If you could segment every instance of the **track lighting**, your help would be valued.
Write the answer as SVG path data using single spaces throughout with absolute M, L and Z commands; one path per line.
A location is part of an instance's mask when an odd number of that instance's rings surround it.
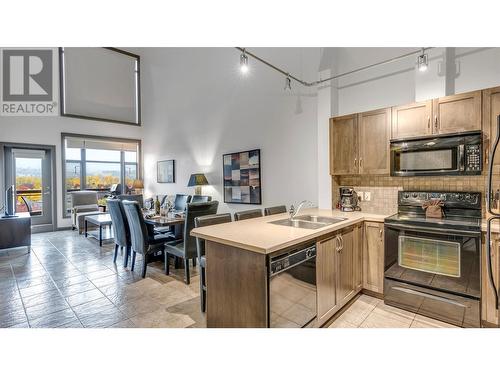
M 424 49 L 422 49 L 422 53 L 418 56 L 417 61 L 418 70 L 421 72 L 425 72 L 428 68 L 428 55 L 426 54 Z
M 284 90 L 288 90 L 287 89 L 291 90 L 291 81 L 290 76 L 288 73 L 285 79 L 285 85 Z
M 245 52 L 245 50 L 243 50 L 243 52 L 240 56 L 240 69 L 243 74 L 245 74 L 247 73 L 249 69 L 248 62 L 248 58 Z

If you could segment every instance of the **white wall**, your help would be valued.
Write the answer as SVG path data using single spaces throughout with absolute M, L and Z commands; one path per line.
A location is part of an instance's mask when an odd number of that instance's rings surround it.
M 292 91 L 284 91 L 284 77 L 250 58 L 250 73 L 243 77 L 239 71 L 239 51 L 233 48 L 170 48 L 166 49 L 136 49 L 141 56 L 141 75 L 144 131 L 145 195 L 160 194 L 193 193 L 193 188 L 186 187 L 190 174 L 204 171 L 211 186 L 203 187 L 203 193 L 211 195 L 221 203 L 219 212 L 230 212 L 254 208 L 249 205 L 224 204 L 222 193 L 222 154 L 257 148 L 261 148 L 262 188 L 262 207 L 281 204 L 290 205 L 306 198 L 316 203 L 318 194 L 316 124 L 317 120 L 316 89 L 305 89 L 292 82 Z M 277 48 L 248 48 L 258 55 L 308 80 L 315 80 L 319 63 L 319 49 Z M 175 158 L 176 164 L 176 184 L 160 184 L 156 182 L 156 161 Z

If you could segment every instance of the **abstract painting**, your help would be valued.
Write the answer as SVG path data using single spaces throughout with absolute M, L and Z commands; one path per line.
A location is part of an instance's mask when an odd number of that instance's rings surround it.
M 157 164 L 157 182 L 160 183 L 175 183 L 175 160 L 165 160 L 163 161 L 158 161 Z
M 223 155 L 223 167 L 224 203 L 251 204 L 261 205 L 261 186 L 260 157 L 260 149 L 228 154 Z

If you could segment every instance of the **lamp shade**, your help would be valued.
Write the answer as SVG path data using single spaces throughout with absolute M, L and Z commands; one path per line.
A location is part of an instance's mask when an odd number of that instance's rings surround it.
M 135 179 L 133 182 L 133 188 L 136 189 L 143 189 L 144 187 L 143 181 L 139 179 Z
M 208 182 L 204 174 L 202 173 L 198 173 L 200 174 L 191 174 L 188 184 L 188 187 L 199 186 L 204 185 L 208 185 Z

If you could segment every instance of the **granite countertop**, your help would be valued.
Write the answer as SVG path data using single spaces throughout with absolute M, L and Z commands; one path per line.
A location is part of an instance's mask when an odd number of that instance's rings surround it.
M 288 218 L 288 214 L 284 214 L 274 215 L 234 222 L 215 225 L 193 229 L 191 233 L 193 236 L 263 254 L 268 254 L 324 235 L 363 221 L 370 221 L 383 222 L 386 217 L 391 216 L 362 212 L 344 212 L 337 210 L 317 209 L 313 208 L 300 211 L 299 216 L 305 214 L 332 217 L 344 217 L 348 219 L 346 220 L 317 229 L 307 229 L 290 227 L 269 223 L 273 221 Z

